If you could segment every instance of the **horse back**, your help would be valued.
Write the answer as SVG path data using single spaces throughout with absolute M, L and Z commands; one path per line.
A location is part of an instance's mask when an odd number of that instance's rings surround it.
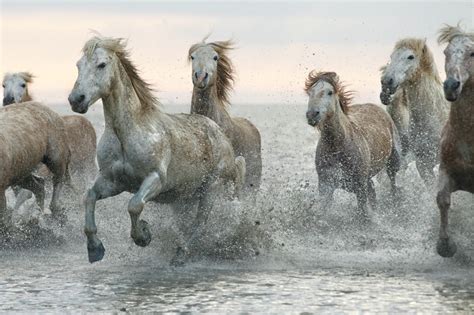
M 96 153 L 97 141 L 95 129 L 89 120 L 82 116 L 76 115 L 69 115 L 61 117 L 64 122 L 66 135 L 71 154 L 71 167 L 82 167 L 86 161 L 94 161 Z
M 380 107 L 374 104 L 362 104 L 358 105 L 353 105 L 349 107 L 348 117 L 352 124 L 355 133 L 359 133 L 364 137 L 369 149 L 371 162 L 371 175 L 374 175 L 380 171 L 386 164 L 388 159 L 393 152 L 394 148 L 398 150 L 401 148 L 397 130 L 393 121 L 387 112 Z
M 60 116 L 47 107 L 37 102 L 27 102 L 25 103 L 11 105 L 0 110 L 0 123 L 2 126 L 0 133 L 0 153 L 2 161 L 1 165 L 2 179 L 3 184 L 9 185 L 32 172 L 38 164 L 48 160 L 64 160 L 67 164 L 69 154 L 64 137 L 64 125 Z

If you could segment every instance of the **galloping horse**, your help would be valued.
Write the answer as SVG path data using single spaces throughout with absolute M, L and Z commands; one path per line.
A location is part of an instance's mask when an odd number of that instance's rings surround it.
M 188 58 L 192 63 L 192 81 L 194 86 L 192 98 L 191 109 L 191 114 L 200 114 L 209 117 L 217 123 L 231 141 L 236 155 L 240 155 L 244 157 L 246 162 L 247 174 L 244 189 L 254 197 L 260 186 L 262 170 L 261 145 L 261 139 L 259 131 L 249 120 L 239 117 L 231 117 L 226 109 L 230 105 L 229 96 L 234 78 L 234 67 L 228 55 L 229 50 L 233 49 L 233 43 L 230 41 L 220 41 L 208 43 L 203 40 L 202 42 L 195 44 L 189 49 Z
M 358 212 L 362 220 L 367 220 L 367 199 L 375 209 L 376 199 L 376 193 L 371 179 L 385 167 L 391 182 L 393 195 L 397 190 L 395 178 L 400 166 L 401 158 L 400 140 L 395 126 L 391 118 L 382 108 L 373 104 L 350 105 L 351 95 L 340 82 L 336 72 L 319 72 L 311 71 L 307 79 L 305 90 L 309 97 L 308 108 L 306 115 L 308 124 L 317 127 L 322 133 L 316 149 L 316 169 L 318 174 L 320 195 L 323 199 L 323 205 L 327 207 L 332 200 L 335 188 L 342 188 L 356 194 L 358 203 Z
M 0 232 L 5 232 L 11 225 L 10 213 L 7 213 L 5 190 L 12 185 L 17 185 L 34 193 L 39 207 L 44 209 L 44 180 L 32 174 L 38 164 L 44 163 L 53 174 L 53 193 L 50 208 L 54 218 L 61 218 L 62 214 L 58 201 L 64 182 L 68 184 L 69 178 L 67 171 L 70 155 L 64 130 L 64 124 L 60 116 L 48 108 L 37 102 L 28 102 L 21 104 L 16 104 L 0 109 L 0 123 L 1 127 L 0 133 Z
M 62 117 L 68 144 L 71 154 L 69 166 L 69 170 L 76 183 L 80 181 L 81 192 L 85 189 L 87 184 L 94 178 L 97 173 L 97 167 L 95 162 L 96 150 L 96 134 L 93 126 L 86 118 L 78 115 L 67 115 Z M 7 73 L 3 79 L 4 96 L 3 101 L 3 106 L 7 106 L 16 103 L 20 103 L 32 100 L 29 90 L 29 86 L 33 81 L 34 76 L 28 72 L 19 72 L 17 73 Z M 31 197 L 31 193 L 24 190 L 19 193 L 18 189 L 14 189 L 17 196 L 17 200 L 14 208 L 18 209 L 25 201 Z M 38 171 L 42 175 L 49 175 L 47 170 L 43 167 Z
M 210 192 L 212 187 L 219 182 L 233 182 L 235 187 L 234 192 L 239 193 L 245 179 L 245 160 L 241 157 L 235 158 L 232 146 L 217 124 L 210 119 L 201 115 L 178 114 L 174 115 L 166 114 L 160 109 L 158 101 L 147 83 L 142 80 L 130 59 L 124 40 L 96 36 L 87 41 L 83 49 L 83 55 L 77 63 L 78 77 L 69 98 L 72 109 L 79 113 L 85 113 L 97 100 L 102 99 L 105 118 L 105 130 L 98 147 L 98 158 L 100 172 L 93 186 L 87 193 L 85 201 L 85 230 L 90 263 L 102 260 L 105 250 L 97 235 L 97 228 L 95 222 L 95 205 L 97 200 L 117 195 L 125 191 L 135 193 L 127 206 L 131 221 L 131 237 L 138 246 L 146 246 L 151 242 L 151 236 L 147 222 L 139 219 L 146 202 L 153 201 L 172 204 L 186 199 L 199 201 L 198 213 L 193 226 L 191 236 L 184 245 L 179 247 L 172 261 L 173 266 L 183 264 L 189 255 L 189 248 L 195 246 L 209 212 Z
M 384 69 L 381 81 L 382 85 L 382 91 L 380 97 L 383 104 L 388 105 L 391 96 L 397 92 L 404 96 L 409 115 L 408 135 L 409 139 L 408 147 L 412 150 L 415 156 L 418 171 L 428 188 L 432 186 L 435 178 L 433 170 L 438 162 L 438 145 L 442 128 L 446 121 L 448 110 L 447 103 L 443 95 L 441 81 L 431 52 L 424 39 L 407 38 L 397 42 L 391 56 L 391 61 Z
M 438 40 L 439 44 L 448 43 L 444 52 L 446 59 L 445 63 L 446 79 L 444 83 L 444 93 L 447 100 L 451 102 L 449 117 L 442 133 L 440 155 L 441 159 L 438 184 L 437 203 L 440 213 L 440 226 L 439 239 L 437 243 L 437 252 L 444 257 L 452 257 L 457 249 L 456 245 L 450 238 L 448 234 L 448 214 L 451 202 L 451 193 L 461 190 L 474 193 L 474 33 L 466 33 L 458 26 L 446 26 L 440 30 Z

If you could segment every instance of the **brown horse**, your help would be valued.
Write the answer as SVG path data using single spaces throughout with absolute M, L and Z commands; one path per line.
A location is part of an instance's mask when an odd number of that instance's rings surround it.
M 457 249 L 455 244 L 448 235 L 448 213 L 451 202 L 451 193 L 460 190 L 474 193 L 474 60 L 474 33 L 466 33 L 458 26 L 445 26 L 440 31 L 438 40 L 439 44 L 448 43 L 447 47 L 444 52 L 446 57 L 445 65 L 446 77 L 444 84 L 444 91 L 446 99 L 451 102 L 449 117 L 442 133 L 440 154 L 441 160 L 438 186 L 437 203 L 440 213 L 440 226 L 439 239 L 437 245 L 437 252 L 444 257 L 452 257 Z
M 81 191 L 84 191 L 87 185 L 93 180 L 97 173 L 97 167 L 95 162 L 96 150 L 96 134 L 93 126 L 85 117 L 77 115 L 62 116 L 65 128 L 67 140 L 71 154 L 71 158 L 69 166 L 69 170 L 77 186 L 79 186 Z M 20 72 L 16 73 L 7 73 L 3 79 L 4 96 L 3 101 L 3 107 L 15 103 L 20 103 L 32 100 L 32 96 L 29 93 L 29 86 L 33 81 L 34 76 L 28 72 Z M 17 201 L 14 208 L 18 209 L 25 201 L 31 197 L 31 193 L 14 189 L 17 196 Z M 39 175 L 45 176 L 49 175 L 46 167 L 40 167 L 39 171 Z
M 206 43 L 204 38 L 202 42 L 195 44 L 189 49 L 188 58 L 192 63 L 192 80 L 194 85 L 192 98 L 191 111 L 192 114 L 200 114 L 208 117 L 215 121 L 222 129 L 226 135 L 231 141 L 236 156 L 243 156 L 246 162 L 247 174 L 244 189 L 249 194 L 254 197 L 260 186 L 262 170 L 261 145 L 261 139 L 259 131 L 249 120 L 239 117 L 231 117 L 226 109 L 230 105 L 229 96 L 234 79 L 234 67 L 228 55 L 229 50 L 233 49 L 233 45 L 232 41 L 221 41 Z
M 53 174 L 53 195 L 50 206 L 52 213 L 55 218 L 62 215 L 59 208 L 58 199 L 64 182 L 68 180 L 67 171 L 70 155 L 64 130 L 63 120 L 53 111 L 39 103 L 33 102 L 27 102 L 20 105 L 13 105 L 0 109 L 0 123 L 2 127 L 0 131 L 0 227 L 4 232 L 11 226 L 10 213 L 7 213 L 5 190 L 12 185 L 17 185 L 25 189 L 31 190 L 35 194 L 38 205 L 44 209 L 44 185 L 41 179 L 31 174 L 38 164 L 44 163 Z
M 333 193 L 336 188 L 342 188 L 356 194 L 358 203 L 358 212 L 363 220 L 367 220 L 367 199 L 375 209 L 376 195 L 371 177 L 377 175 L 385 166 L 392 185 L 392 194 L 396 193 L 396 187 L 395 178 L 400 166 L 401 156 L 400 142 L 396 127 L 388 114 L 380 107 L 373 104 L 349 105 L 351 100 L 351 93 L 345 90 L 336 73 L 332 72 L 319 72 L 311 71 L 307 79 L 305 89 L 309 97 L 308 108 L 306 115 L 308 124 L 317 127 L 322 133 L 316 149 L 316 169 L 318 174 L 320 195 L 326 207 L 332 200 Z

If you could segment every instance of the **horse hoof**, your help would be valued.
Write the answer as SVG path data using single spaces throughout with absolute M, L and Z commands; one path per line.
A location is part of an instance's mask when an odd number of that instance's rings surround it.
M 151 233 L 149 229 L 147 221 L 141 220 L 138 223 L 137 229 L 139 233 L 139 234 L 134 237 L 132 234 L 132 237 L 136 245 L 143 247 L 146 247 L 151 241 Z
M 457 250 L 457 247 L 455 243 L 449 238 L 440 238 L 437 243 L 437 251 L 439 255 L 446 258 L 453 257 Z
M 93 242 L 88 242 L 87 245 L 88 254 L 89 262 L 92 263 L 102 260 L 103 257 L 105 253 L 105 249 L 101 241 L 100 243 L 100 240 L 98 244 L 91 243 Z
M 170 264 L 172 267 L 183 267 L 186 261 L 186 254 L 184 250 L 180 247 L 179 246 L 175 255 L 171 261 Z

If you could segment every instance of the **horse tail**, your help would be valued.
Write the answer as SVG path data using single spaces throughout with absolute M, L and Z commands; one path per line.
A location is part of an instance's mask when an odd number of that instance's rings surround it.
M 244 157 L 240 156 L 239 156 L 235 158 L 235 166 L 234 187 L 234 193 L 236 197 L 239 197 L 245 182 L 246 170 L 246 163 Z

